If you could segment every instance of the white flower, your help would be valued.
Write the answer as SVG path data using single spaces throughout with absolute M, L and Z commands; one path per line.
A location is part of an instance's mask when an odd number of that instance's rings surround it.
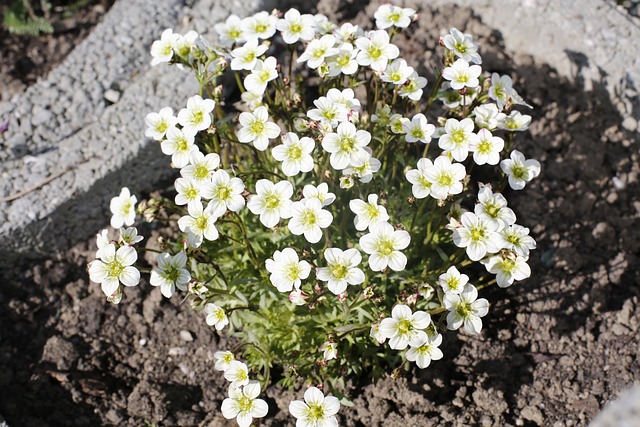
M 126 286 L 135 286 L 139 283 L 140 277 L 140 273 L 138 269 L 132 265 L 137 261 L 137 251 L 131 246 L 123 246 L 116 250 L 115 244 L 109 244 L 102 248 L 100 259 L 92 261 L 89 265 L 89 272 L 91 281 L 101 284 L 101 288 L 107 297 L 110 297 L 119 290 L 120 282 Z
M 498 109 L 502 110 L 508 102 L 511 96 L 513 90 L 512 85 L 512 79 L 507 75 L 501 76 L 496 73 L 492 73 L 491 80 L 491 85 L 488 94 L 490 98 L 496 101 Z
M 331 396 L 324 396 L 323 392 L 315 387 L 311 387 L 304 392 L 304 401 L 296 400 L 290 402 L 289 409 L 291 415 L 297 418 L 296 427 L 337 427 L 338 423 L 336 415 L 340 408 L 340 403 L 337 397 Z
M 278 17 L 271 15 L 265 11 L 261 11 L 250 17 L 244 18 L 241 23 L 245 38 L 249 40 L 257 38 L 268 39 L 274 35 L 276 31 L 276 25 L 278 21 Z
M 348 189 L 352 188 L 355 183 L 351 175 L 346 175 L 339 178 L 339 187 L 342 189 Z
M 286 248 L 281 251 L 276 250 L 272 259 L 267 259 L 265 264 L 267 271 L 271 272 L 270 279 L 271 283 L 281 292 L 289 292 L 293 289 L 299 289 L 301 285 L 301 280 L 308 278 L 311 270 L 311 265 L 305 260 L 300 261 L 295 250 L 291 248 Z
M 504 147 L 504 141 L 502 138 L 492 135 L 488 129 L 481 129 L 478 133 L 474 141 L 470 142 L 469 150 L 473 153 L 473 159 L 476 164 L 481 165 L 485 164 L 496 165 L 500 160 L 500 153 Z
M 367 229 L 372 230 L 374 226 L 381 222 L 386 222 L 389 218 L 386 208 L 384 206 L 378 205 L 378 195 L 374 194 L 369 194 L 366 202 L 360 199 L 354 199 L 349 202 L 349 207 L 352 212 L 356 214 L 354 221 L 357 230 L 362 231 Z
M 256 194 L 249 199 L 247 206 L 252 213 L 256 215 L 260 215 L 260 221 L 266 227 L 271 228 L 277 225 L 281 218 L 291 218 L 291 198 L 293 194 L 293 185 L 287 181 L 281 181 L 275 184 L 269 180 L 261 179 L 256 184 Z
M 247 91 L 262 95 L 264 93 L 269 82 L 277 78 L 278 74 L 276 69 L 277 65 L 277 61 L 274 57 L 270 56 L 263 61 L 259 59 L 257 60 L 255 66 L 249 75 L 246 76 L 244 80 L 244 85 Z
M 224 310 L 224 309 L 213 303 L 206 303 L 204 310 L 207 315 L 206 319 L 206 323 L 211 326 L 215 326 L 215 329 L 218 331 L 222 330 L 225 326 L 229 324 L 229 320 Z
M 415 14 L 415 10 L 410 8 L 403 8 L 393 5 L 385 4 L 380 6 L 374 15 L 376 22 L 376 27 L 381 30 L 383 30 L 393 26 L 400 28 L 407 28 Z
M 166 63 L 170 62 L 173 56 L 173 47 L 179 36 L 179 34 L 174 34 L 172 29 L 167 29 L 163 31 L 160 40 L 154 41 L 151 47 L 151 55 L 153 58 L 151 62 L 152 66 L 162 63 Z
M 212 153 L 205 155 L 199 151 L 192 151 L 189 157 L 189 164 L 183 167 L 180 171 L 181 176 L 185 178 L 190 179 L 199 183 L 202 184 L 209 181 L 214 173 L 216 168 L 220 165 L 220 158 L 218 154 Z
M 499 122 L 503 121 L 506 115 L 500 111 L 495 103 L 490 103 L 488 104 L 484 104 L 474 108 L 473 113 L 475 122 L 477 126 L 481 128 L 485 128 L 489 130 L 493 130 L 497 128 L 499 124 Z
M 333 216 L 329 211 L 323 210 L 321 202 L 317 199 L 305 199 L 292 203 L 291 208 L 291 218 L 287 226 L 293 235 L 299 235 L 303 234 L 306 240 L 311 243 L 317 243 L 322 237 L 322 229 L 326 228 L 333 222 Z
M 344 169 L 343 172 L 344 174 L 353 176 L 358 177 L 360 182 L 367 183 L 371 181 L 373 177 L 373 174 L 379 171 L 381 167 L 381 163 L 378 159 L 373 157 L 369 157 L 362 165 L 358 166 L 350 166 Z M 370 152 L 370 148 L 365 147 L 368 152 Z
M 310 109 L 307 113 L 308 117 L 313 120 L 328 124 L 332 128 L 337 127 L 339 123 L 347 121 L 347 116 L 349 111 L 345 106 L 345 105 L 333 102 L 326 97 L 321 97 L 314 101 L 314 105 L 318 108 Z
M 411 120 L 406 122 L 402 125 L 406 140 L 408 143 L 420 141 L 426 144 L 431 141 L 431 137 L 435 131 L 435 126 L 432 124 L 428 124 L 425 116 L 421 113 L 414 116 Z
M 323 360 L 326 361 L 330 360 L 335 359 L 337 358 L 338 350 L 336 344 L 332 342 L 328 341 L 323 343 L 320 347 L 320 351 L 324 352 L 323 353 Z
M 513 282 L 523 280 L 531 276 L 531 269 L 527 263 L 527 259 L 519 255 L 514 254 L 506 255 L 498 254 L 482 261 L 489 273 L 496 274 L 496 282 L 499 287 L 504 288 L 511 286 Z
M 315 14 L 314 16 L 315 24 L 319 33 L 324 34 L 330 33 L 334 30 L 336 26 L 333 22 L 329 21 L 327 17 L 322 14 Z
M 384 104 L 382 107 L 377 109 L 375 114 L 371 114 L 371 123 L 377 123 L 378 127 L 383 127 L 389 125 L 391 116 L 391 108 L 388 104 Z M 393 115 L 402 116 L 399 114 L 395 114 Z
M 242 194 L 245 188 L 244 184 L 241 179 L 236 177 L 232 178 L 225 170 L 217 170 L 213 176 L 211 182 L 203 184 L 201 191 L 202 198 L 210 199 L 208 206 L 214 216 L 221 216 L 225 213 L 227 209 L 233 212 L 238 212 L 245 204 L 245 200 Z
M 96 235 L 96 244 L 98 248 L 97 252 L 96 253 L 96 258 L 102 258 L 103 249 L 112 242 L 110 240 L 108 237 L 108 229 L 103 229 L 101 232 Z
M 397 58 L 399 54 L 399 49 L 394 45 L 390 43 L 389 34 L 383 30 L 378 30 L 369 32 L 369 37 L 360 37 L 354 42 L 360 51 L 357 55 L 356 59 L 359 65 L 366 66 L 370 66 L 373 70 L 383 72 L 387 66 L 388 61 Z
M 214 353 L 214 357 L 216 361 L 215 364 L 214 369 L 220 371 L 225 371 L 229 368 L 231 363 L 235 360 L 234 354 L 229 351 L 218 351 Z
M 468 283 L 460 294 L 448 293 L 444 295 L 443 302 L 445 307 L 449 312 L 447 316 L 447 328 L 450 330 L 456 330 L 463 326 L 466 331 L 471 334 L 479 334 L 482 328 L 482 322 L 480 318 L 484 316 L 488 313 L 489 303 L 485 298 L 477 299 L 478 293 L 476 288 Z
M 196 31 L 192 30 L 183 35 L 179 35 L 175 42 L 173 49 L 176 54 L 181 57 L 187 59 L 193 49 L 197 48 L 197 40 L 199 36 Z
M 463 165 L 458 163 L 451 163 L 451 161 L 447 156 L 441 155 L 433 162 L 433 168 L 429 168 L 424 171 L 428 181 L 431 183 L 430 194 L 434 199 L 444 200 L 450 195 L 460 194 L 463 189 L 462 181 L 466 175 L 466 171 Z
M 405 125 L 410 125 L 410 119 L 402 116 L 401 114 L 395 113 L 389 117 L 389 127 L 391 131 L 395 134 L 404 134 L 406 133 L 405 129 Z
M 513 224 L 508 227 L 503 228 L 500 232 L 504 240 L 504 244 L 505 248 L 514 251 L 518 255 L 527 259 L 528 259 L 531 250 L 536 248 L 536 242 L 529 234 L 529 229 L 517 224 Z
M 175 203 L 180 206 L 183 205 L 189 205 L 197 203 L 201 203 L 200 184 L 199 182 L 186 178 L 177 178 L 174 184 L 177 194 L 175 198 Z
M 481 259 L 488 253 L 495 253 L 499 251 L 501 239 L 499 235 L 496 231 L 496 223 L 482 218 L 475 214 L 470 212 L 465 212 L 461 217 L 461 226 L 455 229 L 452 236 L 453 241 L 455 245 L 462 248 L 466 248 L 466 253 L 472 261 L 477 261 Z
M 465 274 L 461 274 L 455 266 L 451 266 L 445 273 L 441 274 L 438 278 L 438 282 L 443 289 L 445 293 L 452 293 L 457 294 L 461 293 L 468 282 L 470 278 Z
M 280 127 L 276 124 L 269 121 L 268 111 L 265 106 L 260 106 L 252 113 L 246 112 L 242 112 L 239 117 L 239 121 L 242 126 L 237 135 L 240 142 L 247 143 L 251 142 L 258 150 L 263 151 L 268 147 L 269 139 L 277 138 L 280 134 Z
M 500 231 L 509 226 L 515 223 L 516 219 L 515 213 L 511 209 L 507 207 L 507 201 L 501 193 L 493 193 L 490 185 L 482 185 L 481 183 L 478 195 L 478 203 L 475 205 L 474 212 L 478 217 L 490 222 L 494 223 L 496 231 Z
M 339 123 L 336 133 L 330 133 L 325 135 L 322 141 L 322 146 L 327 152 L 331 153 L 330 158 L 330 164 L 334 169 L 341 170 L 349 166 L 358 166 L 363 164 L 371 155 L 363 148 L 368 145 L 371 139 L 371 134 L 364 130 L 356 130 L 356 126 L 349 122 Z
M 522 153 L 516 150 L 513 150 L 509 159 L 502 160 L 500 163 L 500 167 L 504 173 L 508 175 L 508 181 L 511 188 L 515 190 L 520 190 L 524 188 L 527 182 L 538 176 L 540 172 L 540 164 L 537 160 L 531 159 L 526 160 Z
M 242 28 L 242 20 L 236 15 L 232 14 L 226 19 L 225 23 L 221 23 L 215 24 L 214 28 L 220 39 L 221 44 L 228 47 L 236 43 L 244 42 L 244 32 Z
M 413 74 L 414 70 L 412 67 L 408 66 L 404 59 L 400 58 L 396 59 L 388 65 L 381 77 L 382 81 L 390 83 L 397 85 L 401 85 L 405 83 L 410 75 Z
M 338 295 L 346 291 L 348 285 L 356 285 L 364 282 L 365 276 L 362 270 L 357 267 L 360 263 L 362 259 L 360 252 L 356 248 L 347 249 L 346 251 L 336 248 L 327 248 L 324 252 L 324 256 L 328 266 L 316 269 L 316 275 L 319 280 L 326 281 L 329 289 L 333 294 Z
M 281 32 L 283 39 L 287 44 L 291 44 L 295 43 L 299 40 L 309 41 L 313 39 L 315 35 L 315 20 L 313 16 L 309 14 L 300 15 L 299 11 L 292 8 L 285 13 L 284 18 L 279 20 L 276 25 L 276 28 Z
M 477 64 L 481 64 L 482 62 L 481 58 L 477 51 L 478 47 L 473 41 L 472 36 L 461 32 L 455 28 L 451 28 L 450 33 L 442 38 L 443 44 L 458 57 L 470 62 Z
M 512 111 L 509 115 L 505 117 L 500 121 L 498 123 L 498 128 L 514 132 L 519 131 L 523 131 L 527 130 L 530 123 L 532 119 L 531 116 L 522 114 L 518 111 Z
M 246 104 L 249 109 L 254 110 L 262 105 L 263 93 L 258 93 L 252 92 L 247 90 L 241 94 L 241 100 Z
M 334 34 L 338 40 L 342 42 L 343 44 L 351 42 L 357 34 L 362 34 L 362 30 L 356 25 L 347 22 L 343 24 L 338 28 L 334 30 Z
M 178 118 L 178 122 L 182 127 L 184 132 L 193 133 L 193 134 L 206 129 L 211 125 L 212 119 L 210 114 L 215 107 L 215 101 L 211 99 L 204 99 L 198 95 L 195 95 L 187 100 L 187 107 L 180 110 L 177 117 Z
M 482 71 L 481 67 L 478 65 L 471 65 L 464 59 L 457 59 L 453 65 L 444 69 L 442 73 L 443 78 L 449 81 L 452 89 L 459 90 L 465 87 L 474 88 L 478 86 L 479 82 L 478 78 Z
M 196 131 L 192 129 L 179 129 L 176 127 L 172 127 L 167 130 L 166 135 L 167 139 L 161 142 L 161 149 L 164 154 L 172 156 L 171 161 L 176 168 L 181 168 L 186 166 L 189 162 L 190 157 L 194 152 L 198 152 L 199 150 L 195 143 L 195 137 Z
M 474 127 L 474 123 L 469 117 L 459 121 L 453 118 L 446 120 L 444 128 L 445 133 L 440 136 L 439 141 L 439 147 L 447 152 L 450 152 L 452 156 L 456 161 L 461 162 L 467 158 L 470 146 L 477 143 L 478 136 L 473 133 Z
M 216 240 L 219 236 L 215 223 L 218 218 L 209 206 L 204 210 L 202 203 L 198 203 L 188 204 L 188 215 L 181 217 L 178 221 L 178 225 L 180 230 L 187 233 L 187 241 L 189 245 L 196 248 L 200 246 L 205 238 L 210 241 Z
M 406 359 L 409 361 L 414 361 L 419 368 L 423 369 L 429 366 L 432 360 L 439 360 L 443 358 L 443 352 L 438 348 L 442 342 L 442 334 L 436 334 L 432 336 L 428 335 L 424 336 L 409 349 L 406 354 Z
M 413 196 L 420 200 L 430 195 L 432 183 L 427 179 L 427 172 L 433 168 L 433 164 L 429 158 L 423 158 L 417 161 L 417 169 L 408 170 L 405 175 L 408 181 L 413 184 L 412 191 Z
M 137 228 L 133 227 L 129 227 L 127 228 L 121 227 L 119 231 L 119 235 L 118 242 L 121 245 L 125 245 L 130 246 L 134 245 L 138 243 L 144 239 L 144 236 L 138 235 Z
M 167 253 L 160 254 L 156 259 L 157 267 L 152 270 L 149 283 L 153 286 L 160 286 L 161 292 L 165 297 L 169 298 L 174 294 L 176 287 L 183 290 L 187 290 L 185 285 L 192 279 L 189 271 L 185 268 L 187 260 L 186 252 L 180 252 L 173 256 Z
M 134 224 L 135 218 L 135 206 L 137 199 L 135 195 L 131 195 L 129 190 L 127 187 L 123 187 L 119 195 L 110 200 L 110 210 L 112 214 L 110 225 L 114 228 L 118 229 L 125 225 L 129 226 Z
M 234 388 L 242 386 L 249 384 L 249 371 L 247 365 L 237 360 L 233 360 L 235 361 L 230 362 L 229 367 L 225 370 L 223 375 L 226 380 L 231 382 L 230 388 Z
M 235 49 L 231 52 L 232 60 L 230 66 L 231 70 L 246 70 L 250 71 L 254 68 L 259 57 L 265 53 L 269 47 L 263 44 L 258 45 L 258 39 L 252 39 L 248 41 L 241 47 Z
M 441 89 L 437 92 L 438 100 L 442 101 L 445 106 L 450 109 L 455 109 L 461 105 L 471 105 L 477 96 L 478 88 L 467 88 L 464 96 L 459 92 L 461 91 L 451 89 L 450 82 L 446 81 L 442 83 Z
M 335 201 L 335 194 L 328 191 L 328 184 L 324 182 L 316 187 L 310 184 L 305 185 L 303 189 L 303 195 L 305 199 L 310 199 L 314 198 L 319 200 L 323 206 L 328 206 Z
M 308 137 L 299 138 L 295 133 L 289 132 L 282 138 L 283 144 L 272 148 L 272 154 L 275 159 L 282 162 L 282 169 L 286 176 L 294 176 L 302 172 L 308 172 L 312 170 L 314 166 L 314 162 L 311 153 L 315 147 L 314 141 Z
M 257 381 L 249 381 L 247 385 L 238 387 L 229 386 L 229 397 L 222 402 L 221 410 L 223 415 L 226 419 L 231 419 L 236 418 L 239 427 L 251 427 L 254 418 L 261 418 L 267 415 L 268 411 L 268 405 L 264 400 L 256 398 L 260 395 L 260 383 Z
M 175 126 L 178 122 L 177 118 L 173 115 L 173 111 L 169 106 L 161 109 L 158 113 L 154 112 L 148 114 L 145 119 L 145 122 L 148 127 L 145 132 L 145 136 L 152 138 L 157 141 L 162 140 L 165 136 L 167 130 Z
M 389 339 L 389 344 L 392 349 L 403 350 L 409 345 L 415 346 L 421 344 L 422 340 L 427 334 L 423 329 L 427 328 L 431 322 L 431 318 L 429 314 L 423 311 L 416 311 L 414 314 L 407 305 L 399 304 L 392 309 L 392 317 L 383 319 L 380 324 L 380 332 L 384 337 Z
M 370 233 L 362 236 L 359 241 L 362 249 L 369 255 L 369 266 L 374 271 L 381 271 L 388 267 L 395 271 L 400 271 L 404 270 L 407 260 L 406 256 L 400 251 L 408 247 L 410 240 L 410 236 L 408 232 L 404 230 L 394 230 L 393 226 L 386 222 L 380 222 L 372 228 Z
M 361 107 L 360 101 L 356 98 L 353 89 L 347 88 L 341 91 L 335 88 L 330 88 L 327 93 L 327 97 L 331 102 L 342 105 L 345 107 L 348 112 L 359 111 Z
M 415 101 L 419 101 L 423 94 L 423 89 L 427 84 L 427 78 L 421 77 L 414 71 L 407 79 L 407 81 L 401 86 L 399 88 L 398 94 L 402 97 L 407 97 L 411 100 Z
M 324 62 L 326 57 L 332 56 L 338 54 L 338 48 L 334 47 L 336 40 L 333 35 L 324 35 L 319 39 L 315 39 L 310 42 L 301 56 L 297 59 L 297 63 L 307 62 L 307 66 L 312 69 L 316 69 Z
M 334 77 L 340 74 L 351 75 L 357 71 L 358 65 L 356 58 L 358 50 L 353 48 L 353 45 L 349 43 L 343 43 L 335 54 L 327 59 L 327 63 L 329 67 L 329 76 Z
M 370 337 L 374 338 L 379 344 L 383 344 L 386 340 L 386 338 L 384 334 L 380 331 L 380 323 L 374 323 L 376 324 L 372 324 L 370 331 Z

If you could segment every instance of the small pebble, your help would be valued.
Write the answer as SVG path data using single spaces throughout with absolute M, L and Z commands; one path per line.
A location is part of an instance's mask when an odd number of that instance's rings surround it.
M 186 342 L 191 342 L 193 341 L 193 337 L 191 333 L 189 331 L 185 330 L 181 330 L 179 333 L 181 339 Z

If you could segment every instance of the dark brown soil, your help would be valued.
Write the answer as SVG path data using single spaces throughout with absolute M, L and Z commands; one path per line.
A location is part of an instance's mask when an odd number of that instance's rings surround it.
M 19 35 L 12 34 L 2 24 L 2 18 L 9 5 L 15 0 L 4 0 L 0 6 L 0 80 L 2 89 L 0 93 L 0 101 L 8 101 L 14 95 L 21 92 L 40 77 L 46 76 L 49 71 L 63 60 L 80 41 L 84 39 L 99 21 L 115 0 L 55 0 L 49 1 L 52 7 L 47 21 L 53 26 L 54 33 L 37 36 Z M 44 16 L 44 12 L 38 9 L 39 1 L 32 1 L 37 16 Z
M 404 57 L 415 66 L 432 63 L 439 29 L 453 26 L 475 35 L 481 41 L 485 69 L 511 74 L 521 95 L 534 105 L 532 127 L 518 142 L 520 151 L 542 162 L 542 174 L 522 191 L 507 195 L 521 224 L 530 227 L 539 247 L 531 256 L 532 277 L 507 289 L 490 288 L 481 292 L 493 303 L 481 336 L 448 333 L 442 348 L 446 357 L 424 370 L 414 369 L 404 378 L 373 383 L 351 380 L 355 407 L 340 409 L 341 426 L 585 426 L 604 405 L 640 377 L 640 309 L 639 305 L 640 203 L 638 144 L 623 128 L 601 82 L 593 82 L 593 91 L 583 92 L 581 84 L 561 77 L 549 66 L 513 52 L 503 53 L 501 34 L 486 27 L 467 10 L 449 8 L 434 12 L 423 10 L 410 39 L 397 39 Z M 228 388 L 221 374 L 213 369 L 213 352 L 228 347 L 203 320 L 175 297 L 169 302 L 147 283 L 126 291 L 126 297 L 118 307 L 106 303 L 98 285 L 90 283 L 84 268 L 95 252 L 94 239 L 79 243 L 67 253 L 36 264 L 25 264 L 4 272 L 0 299 L 0 411 L 11 426 L 106 425 L 236 425 L 223 419 L 219 408 Z M 287 411 L 288 401 L 301 395 L 272 387 L 266 391 L 270 412 L 262 426 L 294 425 Z M 376 8 L 370 4 L 355 19 L 362 25 Z M 321 12 L 341 11 L 329 0 L 321 3 Z M 158 233 L 143 230 L 150 243 Z

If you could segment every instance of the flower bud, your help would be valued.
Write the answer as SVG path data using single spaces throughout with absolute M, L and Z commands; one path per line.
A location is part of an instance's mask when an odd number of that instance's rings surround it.
M 302 291 L 298 289 L 294 289 L 289 295 L 289 299 L 294 305 L 299 306 L 305 305 L 307 302 L 308 294 L 307 294 Z

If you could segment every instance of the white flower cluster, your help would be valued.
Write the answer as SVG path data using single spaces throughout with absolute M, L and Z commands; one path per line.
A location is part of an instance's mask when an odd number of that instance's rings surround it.
M 214 354 L 216 370 L 222 371 L 226 380 L 230 381 L 228 393 L 229 397 L 224 400 L 221 408 L 223 416 L 227 419 L 235 419 L 240 427 L 249 427 L 252 423 L 254 418 L 261 418 L 267 415 L 269 408 L 265 400 L 257 398 L 260 394 L 260 382 L 250 379 L 249 370 L 246 364 L 235 359 L 234 355 L 229 351 L 218 351 Z M 309 387 L 304 394 L 304 400 L 295 400 L 290 402 L 289 411 L 297 420 L 296 425 L 305 427 L 328 426 L 338 426 L 336 415 L 340 408 L 340 401 L 335 396 L 325 396 L 323 392 L 316 387 Z
M 174 182 L 176 195 L 165 220 L 176 221 L 182 233 L 170 252 L 159 252 L 149 280 L 168 299 L 178 291 L 190 293 L 196 306 L 204 310 L 207 324 L 220 331 L 230 324 L 240 327 L 245 312 L 274 308 L 268 305 L 288 297 L 287 319 L 296 319 L 300 313 L 320 313 L 317 332 L 303 358 L 326 369 L 343 365 L 352 343 L 351 331 L 367 331 L 377 341 L 404 352 L 404 358 L 423 368 L 442 358 L 440 324 L 429 315 L 445 312 L 447 329 L 479 334 L 490 304 L 479 293 L 463 270 L 471 262 L 481 262 L 502 288 L 529 277 L 528 255 L 536 245 L 527 228 L 519 225 L 504 196 L 481 183 L 477 194 L 469 189 L 472 166 L 493 165 L 502 170 L 500 188 L 521 189 L 540 173 L 540 163 L 511 148 L 514 132 L 527 130 L 532 118 L 512 108 L 528 105 L 514 89 L 510 77 L 483 73 L 478 47 L 471 36 L 454 28 L 441 38 L 445 65 L 427 104 L 439 98 L 451 114 L 436 120 L 419 106 L 427 81 L 402 57 L 392 38 L 417 17 L 414 9 L 384 4 L 375 13 L 376 30 L 368 31 L 348 23 L 337 26 L 322 15 L 302 14 L 294 8 L 283 14 L 260 12 L 242 19 L 234 15 L 214 26 L 221 46 L 211 47 L 194 32 L 181 35 L 167 29 L 151 47 L 152 64 L 169 63 L 197 68 L 203 96 L 194 95 L 176 115 L 170 106 L 146 115 L 146 136 L 155 140 L 181 175 Z M 90 264 L 90 275 L 113 303 L 122 299 L 122 286 L 136 286 L 140 279 L 135 246 L 142 238 L 133 226 L 137 199 L 125 188 L 111 202 L 111 226 L 121 229 L 119 239 L 110 242 L 107 229 L 99 233 L 97 259 Z M 215 366 L 230 383 L 229 396 L 222 402 L 222 414 L 243 427 L 266 415 L 270 408 L 260 396 L 261 383 L 250 379 L 250 368 L 228 351 L 218 351 Z M 338 399 L 313 386 L 305 391 L 303 400 L 290 402 L 289 410 L 301 427 L 337 426 Z M 235 76 L 242 100 L 231 107 L 214 81 L 228 66 Z M 321 76 L 320 90 L 298 92 L 307 74 Z M 421 248 L 430 251 L 434 248 L 445 265 L 424 263 Z M 288 45 L 289 61 L 276 54 L 274 47 Z M 213 273 L 223 289 L 203 281 Z M 477 199 L 472 212 L 459 207 Z M 246 349 L 243 356 L 252 367 L 252 352 Z M 441 214 L 448 226 L 430 220 Z M 312 70 L 301 73 L 293 67 L 300 64 Z M 449 215 L 436 210 L 450 204 Z M 392 307 L 390 317 L 379 313 Z M 398 184 L 404 195 L 393 194 Z M 391 294 L 397 284 L 403 292 Z M 226 260 L 217 265 L 217 255 Z
M 392 349 L 403 350 L 410 347 L 405 356 L 407 360 L 415 362 L 421 369 L 429 366 L 432 360 L 439 360 L 444 356 L 439 347 L 443 339 L 432 324 L 430 315 L 423 311 L 413 312 L 407 305 L 399 304 L 392 309 L 391 317 L 385 318 L 378 324 L 373 324 L 370 335 L 382 344 L 389 338 L 389 345 Z
M 529 229 L 516 224 L 516 217 L 512 210 L 508 208 L 506 199 L 499 193 L 493 193 L 491 185 L 482 185 L 478 194 L 478 202 L 475 206 L 474 212 L 466 212 L 461 215 L 460 220 L 455 226 L 452 237 L 454 244 L 459 247 L 466 249 L 467 256 L 473 261 L 481 261 L 489 272 L 496 275 L 497 284 L 501 287 L 508 287 L 516 280 L 522 280 L 530 276 L 531 271 L 527 263 L 530 250 L 535 249 L 536 244 L 533 238 L 529 236 Z
M 260 382 L 254 380 L 250 380 L 249 369 L 246 364 L 235 359 L 235 356 L 229 351 L 218 351 L 213 355 L 216 360 L 215 365 L 215 369 L 223 372 L 225 379 L 230 382 L 228 393 L 229 397 L 222 402 L 222 414 L 227 419 L 235 419 L 240 427 L 248 427 L 252 425 L 254 418 L 261 418 L 267 415 L 269 408 L 267 403 L 262 399 L 258 399 L 261 389 Z

